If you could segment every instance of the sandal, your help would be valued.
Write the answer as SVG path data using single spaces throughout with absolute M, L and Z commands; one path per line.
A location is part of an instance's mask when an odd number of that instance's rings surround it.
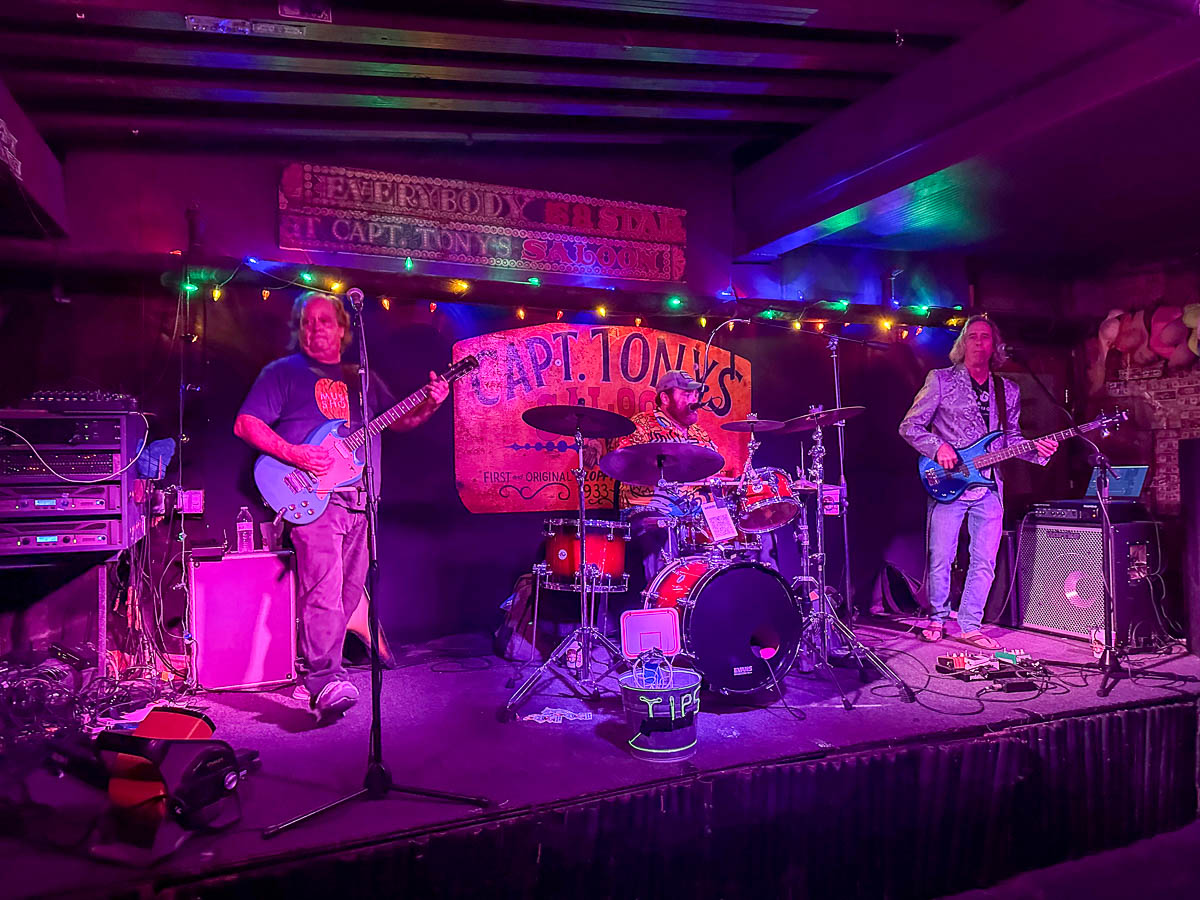
M 1000 646 L 997 642 L 986 635 L 981 631 L 960 633 L 955 639 L 961 642 L 982 650 L 991 651 L 999 650 Z
M 945 636 L 945 628 L 944 623 L 936 621 L 932 621 L 918 632 L 921 639 L 926 642 L 937 642 L 942 640 Z

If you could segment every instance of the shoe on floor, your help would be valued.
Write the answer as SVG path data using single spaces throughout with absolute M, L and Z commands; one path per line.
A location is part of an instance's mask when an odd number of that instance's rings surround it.
M 359 697 L 359 691 L 351 682 L 342 680 L 337 680 L 329 683 L 310 701 L 310 705 L 321 724 L 328 723 L 339 717 L 355 705 Z

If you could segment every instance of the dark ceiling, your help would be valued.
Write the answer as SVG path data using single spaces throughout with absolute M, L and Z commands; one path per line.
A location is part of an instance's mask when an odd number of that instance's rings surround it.
M 746 164 L 1016 6 L 1015 0 L 828 0 L 811 9 L 791 0 L 447 0 L 435 5 L 436 17 L 396 12 L 397 3 L 332 3 L 332 24 L 282 18 L 281 9 L 322 5 L 201 0 L 51 0 L 33 4 L 5 3 L 0 10 L 0 76 L 54 149 L 134 142 L 181 147 L 286 143 L 433 141 L 700 145 Z

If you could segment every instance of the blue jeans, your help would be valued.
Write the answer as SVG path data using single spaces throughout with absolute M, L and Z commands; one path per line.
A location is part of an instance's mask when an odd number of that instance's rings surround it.
M 929 572 L 927 578 L 927 592 L 932 609 L 930 617 L 932 621 L 944 623 L 950 616 L 949 596 L 951 568 L 957 552 L 962 521 L 965 515 L 968 523 L 970 560 L 959 609 L 958 620 L 963 633 L 980 630 L 985 606 L 994 577 L 996 560 L 1003 529 L 1003 507 L 997 491 L 989 490 L 982 497 L 972 500 L 961 498 L 949 503 L 930 502 L 929 527 Z

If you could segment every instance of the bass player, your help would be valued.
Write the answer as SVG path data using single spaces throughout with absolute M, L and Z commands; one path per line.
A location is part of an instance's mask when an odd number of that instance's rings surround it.
M 342 366 L 342 354 L 351 341 L 350 314 L 336 296 L 309 290 L 295 300 L 290 323 L 294 353 L 271 362 L 261 371 L 238 412 L 233 432 L 257 450 L 318 476 L 330 470 L 332 460 L 329 451 L 303 442 L 314 429 L 332 419 L 348 420 L 353 430 L 361 426 L 358 381 L 354 366 Z M 310 707 L 322 724 L 334 720 L 357 703 L 358 690 L 346 677 L 341 657 L 347 624 L 363 596 L 368 563 L 365 504 L 361 485 L 351 484 L 335 491 L 325 512 L 310 523 L 288 526 L 297 564 L 300 653 L 305 666 L 304 685 L 308 690 Z M 408 431 L 427 421 L 448 396 L 449 385 L 431 371 L 427 400 L 389 426 L 396 431 Z M 396 402 L 383 383 L 374 379 L 368 390 L 368 410 L 386 409 Z M 377 444 L 372 457 L 379 460 Z
M 952 366 L 931 371 L 899 427 L 899 434 L 918 451 L 949 471 L 959 462 L 955 447 L 966 447 L 992 430 L 1002 432 L 997 446 L 1022 439 L 1019 426 L 1021 397 L 1016 383 L 991 371 L 1006 360 L 998 327 L 983 315 L 969 317 L 948 354 Z M 949 610 L 950 575 L 963 519 L 967 519 L 970 542 L 970 559 L 958 614 L 959 640 L 982 650 L 997 650 L 999 645 L 981 631 L 982 617 L 995 572 L 995 565 L 1003 528 L 1002 479 L 995 471 L 996 488 L 974 486 L 957 499 L 944 503 L 929 500 L 927 589 L 931 608 L 929 620 L 919 633 L 923 641 L 939 641 L 945 636 Z M 1043 466 L 1057 449 L 1056 439 L 1036 439 L 1036 453 L 1023 458 Z

